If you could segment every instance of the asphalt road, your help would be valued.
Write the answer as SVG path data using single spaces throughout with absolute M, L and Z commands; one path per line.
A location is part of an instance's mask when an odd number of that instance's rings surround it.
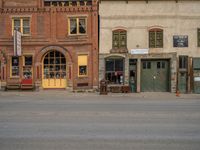
M 43 92 L 0 92 L 0 150 L 200 150 L 200 95 L 187 95 L 176 97 L 172 94 L 168 93 L 123 94 L 125 95 L 116 94 L 105 96 L 101 96 L 91 93 L 87 94 L 79 93 L 80 94 L 67 93 L 64 91 L 47 91 Z

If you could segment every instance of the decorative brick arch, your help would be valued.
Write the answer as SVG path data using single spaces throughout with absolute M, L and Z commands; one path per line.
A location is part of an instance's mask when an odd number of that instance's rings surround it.
M 52 50 L 55 50 L 62 53 L 65 57 L 67 60 L 67 61 L 72 63 L 73 61 L 72 57 L 69 51 L 63 47 L 55 45 L 50 45 L 52 46 L 47 46 L 42 48 L 40 52 L 38 54 L 36 58 L 36 62 L 38 63 L 42 62 L 42 60 L 46 53 L 47 53 Z

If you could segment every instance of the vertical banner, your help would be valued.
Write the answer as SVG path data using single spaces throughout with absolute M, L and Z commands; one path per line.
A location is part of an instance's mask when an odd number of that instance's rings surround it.
M 21 36 L 22 36 L 21 32 L 20 32 L 16 30 L 14 30 L 14 56 L 21 56 L 22 52 L 21 41 Z

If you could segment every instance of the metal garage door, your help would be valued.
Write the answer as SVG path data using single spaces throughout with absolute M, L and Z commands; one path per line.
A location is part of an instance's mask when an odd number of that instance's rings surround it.
M 141 90 L 144 92 L 165 92 L 169 91 L 169 61 L 167 60 L 142 60 L 141 73 Z

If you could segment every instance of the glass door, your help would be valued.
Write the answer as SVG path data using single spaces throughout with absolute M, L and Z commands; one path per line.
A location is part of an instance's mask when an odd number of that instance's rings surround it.
M 54 50 L 55 51 L 50 51 L 50 52 L 46 54 L 43 60 L 43 78 L 42 85 L 43 83 L 43 88 L 65 88 L 66 86 L 66 60 L 63 54 L 59 52 Z

